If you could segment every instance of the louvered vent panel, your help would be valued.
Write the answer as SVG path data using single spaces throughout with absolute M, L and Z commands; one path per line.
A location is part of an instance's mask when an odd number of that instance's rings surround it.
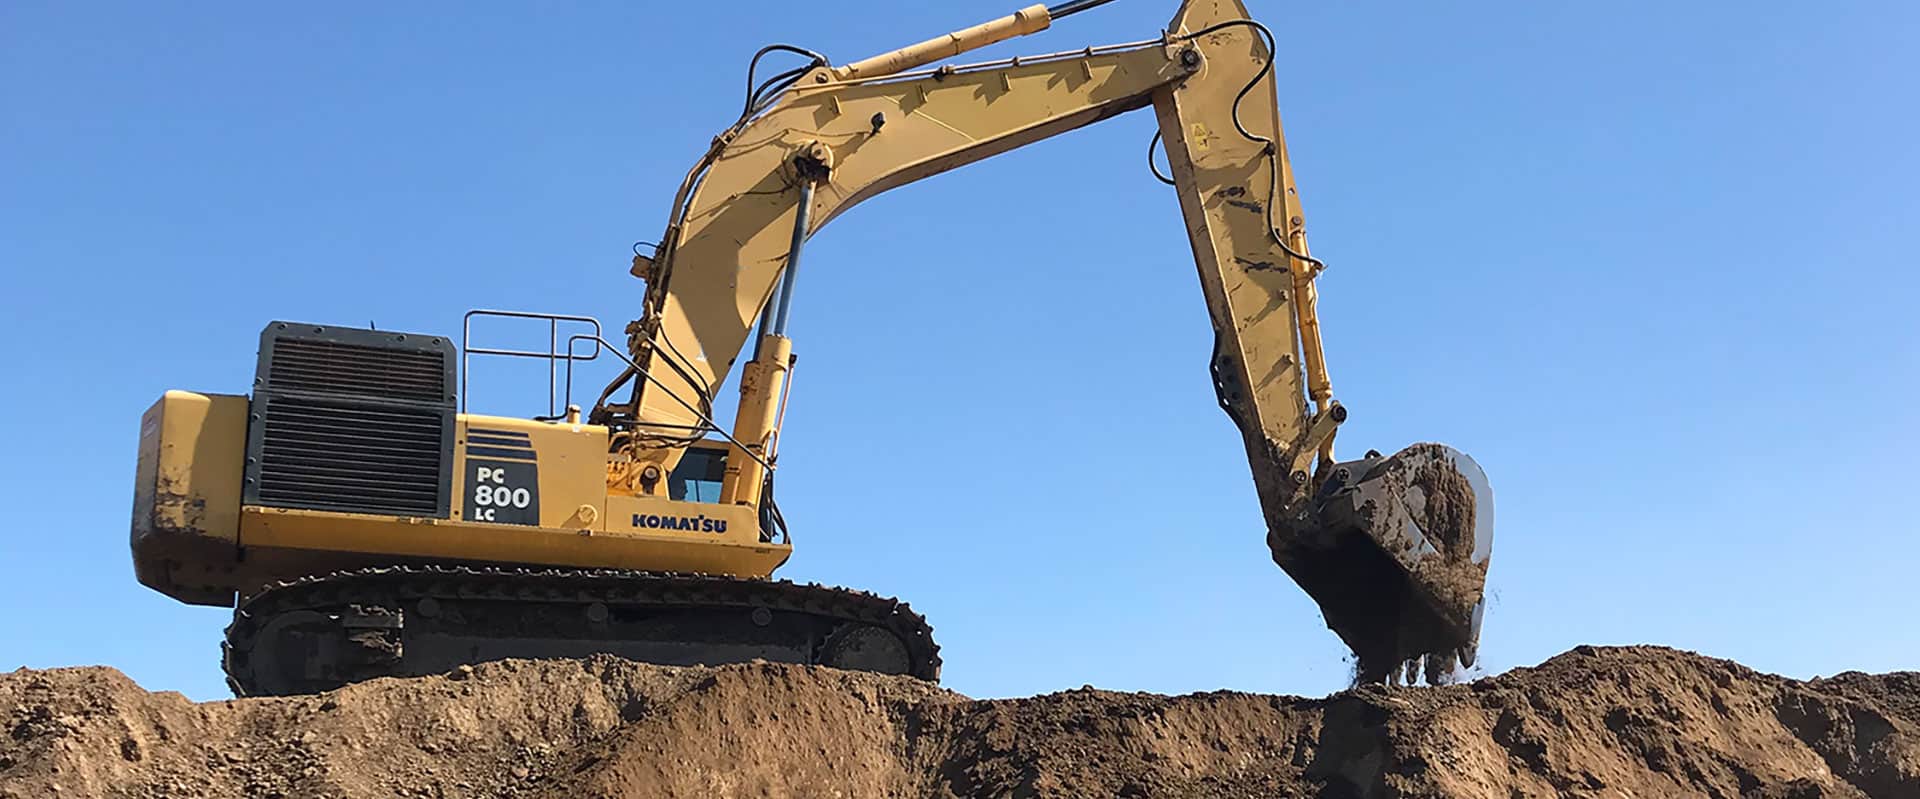
M 445 353 L 432 351 L 407 351 L 329 341 L 307 340 L 282 337 L 275 342 L 274 355 L 265 382 L 269 390 L 361 395 L 378 398 L 436 403 L 447 397 Z
M 264 506 L 389 513 L 414 516 L 434 516 L 439 509 L 441 462 L 444 445 L 441 413 L 427 408 L 368 408 L 306 398 L 270 397 L 264 404 L 258 497 Z
M 249 439 L 246 502 L 260 506 L 446 518 L 449 504 L 454 406 L 451 344 L 435 337 L 275 322 L 264 332 Z

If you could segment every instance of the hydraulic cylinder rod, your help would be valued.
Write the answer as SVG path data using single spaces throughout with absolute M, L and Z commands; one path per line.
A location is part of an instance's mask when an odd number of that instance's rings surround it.
M 803 180 L 799 189 L 800 195 L 785 271 L 762 311 L 753 358 L 759 360 L 768 335 L 785 335 L 791 296 L 797 277 L 797 268 L 811 219 L 811 207 L 813 203 L 814 185 L 813 180 Z
M 803 247 L 811 220 L 811 208 L 814 196 L 814 180 L 804 177 L 800 182 L 796 219 L 791 238 L 789 252 L 782 280 L 774 297 L 775 303 L 769 331 L 772 335 L 785 336 L 787 327 L 790 307 Z
M 1071 0 L 1047 8 L 1050 18 L 1056 20 L 1112 2 L 1114 0 Z

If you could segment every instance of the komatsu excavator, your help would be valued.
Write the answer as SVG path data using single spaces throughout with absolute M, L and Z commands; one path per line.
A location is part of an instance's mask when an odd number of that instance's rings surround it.
M 666 664 L 785 661 L 938 679 L 941 662 L 927 622 L 903 603 L 857 591 L 772 579 L 792 550 L 772 492 L 793 351 L 787 328 L 804 242 L 843 211 L 886 190 L 1141 108 L 1155 113 L 1216 339 L 1209 370 L 1221 405 L 1243 436 L 1274 559 L 1321 607 L 1326 623 L 1355 651 L 1363 681 L 1437 679 L 1475 658 L 1492 530 L 1492 502 L 1482 470 L 1466 455 L 1436 443 L 1338 461 L 1333 440 L 1347 412 L 1332 394 L 1316 310 L 1316 275 L 1276 108 L 1274 37 L 1236 0 L 1186 0 L 1164 33 L 1140 41 L 982 63 L 930 66 L 987 44 L 1030 33 L 1108 0 L 1039 6 L 865 60 L 839 65 L 805 49 L 774 44 L 755 56 L 742 115 L 718 134 L 681 183 L 658 247 L 634 258 L 630 272 L 646 282 L 642 313 L 616 347 L 591 328 L 548 350 L 572 372 L 577 350 L 612 351 L 625 365 L 592 408 L 519 419 L 461 412 L 460 353 L 449 337 L 275 321 L 263 330 L 251 395 L 168 391 L 142 418 L 131 535 L 134 568 L 141 583 L 186 603 L 235 608 L 222 652 L 236 695 L 307 693 L 377 676 L 430 674 L 492 659 L 609 653 Z M 715 391 L 750 341 L 731 431 L 714 422 Z M 757 64 L 775 52 L 807 63 L 756 84 Z

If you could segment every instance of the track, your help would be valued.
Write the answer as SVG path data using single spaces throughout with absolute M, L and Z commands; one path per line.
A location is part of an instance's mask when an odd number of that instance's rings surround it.
M 602 652 L 668 665 L 717 664 L 761 660 L 824 665 L 938 680 L 941 662 L 928 622 L 902 601 L 853 590 L 793 582 L 637 571 L 395 566 L 313 576 L 270 586 L 240 602 L 223 644 L 223 659 L 230 686 L 238 696 L 283 695 L 323 691 L 373 677 L 436 674 L 471 663 L 510 658 L 579 657 Z

